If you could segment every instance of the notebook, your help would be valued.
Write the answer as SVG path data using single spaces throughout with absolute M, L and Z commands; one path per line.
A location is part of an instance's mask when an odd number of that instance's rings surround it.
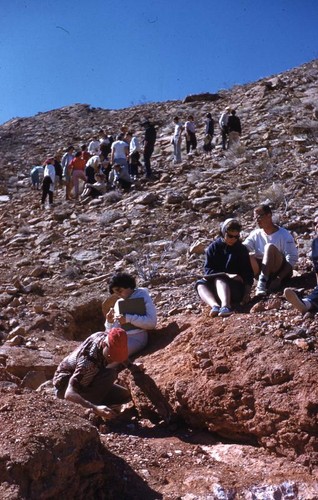
M 131 314 L 142 315 L 142 316 L 146 314 L 146 311 L 145 302 L 143 298 L 133 298 L 129 299 L 119 300 L 118 305 L 120 314 Z

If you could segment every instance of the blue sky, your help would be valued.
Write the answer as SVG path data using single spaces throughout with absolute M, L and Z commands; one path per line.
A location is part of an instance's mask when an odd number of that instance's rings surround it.
M 318 0 L 188 0 L 129 0 L 114 1 L 104 0 L 0 0 L 0 124 L 14 117 L 32 116 L 37 113 L 77 103 L 83 103 L 108 109 L 117 109 L 141 103 L 181 99 L 189 93 L 212 92 L 249 82 L 284 71 L 318 58 Z

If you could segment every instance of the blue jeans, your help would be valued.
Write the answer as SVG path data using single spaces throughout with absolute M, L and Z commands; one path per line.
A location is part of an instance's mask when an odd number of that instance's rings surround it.
M 312 293 L 306 297 L 305 298 L 310 301 L 312 306 L 311 309 L 317 311 L 318 311 L 318 284 L 314 289 Z

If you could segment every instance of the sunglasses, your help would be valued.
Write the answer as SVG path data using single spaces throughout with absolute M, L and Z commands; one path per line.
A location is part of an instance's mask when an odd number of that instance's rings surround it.
M 236 235 L 231 235 L 233 234 L 226 233 L 227 238 L 232 239 L 238 239 L 240 238 L 240 234 Z

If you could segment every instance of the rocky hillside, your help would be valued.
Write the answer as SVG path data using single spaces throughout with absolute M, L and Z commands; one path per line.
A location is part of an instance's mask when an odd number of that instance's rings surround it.
M 301 256 L 290 285 L 308 291 L 316 284 L 309 255 L 318 209 L 316 204 L 318 115 L 318 60 L 291 71 L 213 95 L 199 95 L 180 101 L 147 104 L 117 111 L 98 109 L 80 103 L 27 118 L 16 118 L 0 126 L 0 224 L 1 228 L 0 407 L 3 429 L 0 444 L 0 498 L 141 498 L 189 499 L 210 498 L 292 498 L 313 499 L 318 497 L 317 380 L 317 318 L 309 314 L 303 317 L 289 308 L 280 292 L 261 302 L 253 301 L 230 318 L 209 319 L 207 308 L 200 303 L 194 291 L 194 282 L 202 273 L 204 247 L 217 235 L 220 222 L 230 216 L 240 217 L 246 234 L 253 226 L 252 213 L 254 205 L 267 199 L 274 204 L 277 221 L 293 232 Z M 159 387 L 167 408 L 164 415 L 143 395 L 129 372 L 120 375 L 132 390 L 133 402 L 113 423 L 106 425 L 76 405 L 54 400 L 48 382 L 46 391 L 35 391 L 44 382 L 50 380 L 59 361 L 82 339 L 103 327 L 102 303 L 108 296 L 107 281 L 118 270 L 132 271 L 151 292 L 159 312 L 158 330 L 152 333 L 149 347 L 140 355 L 148 376 Z M 155 178 L 150 182 L 140 178 L 128 195 L 114 191 L 85 205 L 65 201 L 62 188 L 56 193 L 54 210 L 40 209 L 40 193 L 30 189 L 29 172 L 32 165 L 41 164 L 47 155 L 63 150 L 69 144 L 78 145 L 90 139 L 94 130 L 105 129 L 115 134 L 124 122 L 141 137 L 144 118 L 154 120 L 159 131 L 153 162 Z M 217 125 L 214 139 L 216 146 L 211 155 L 203 155 L 204 115 L 210 111 L 216 122 L 225 106 L 235 107 L 243 128 L 240 147 L 222 152 Z M 183 149 L 183 163 L 172 165 L 170 138 L 175 114 L 184 120 L 191 112 L 198 127 L 199 155 L 187 157 Z

